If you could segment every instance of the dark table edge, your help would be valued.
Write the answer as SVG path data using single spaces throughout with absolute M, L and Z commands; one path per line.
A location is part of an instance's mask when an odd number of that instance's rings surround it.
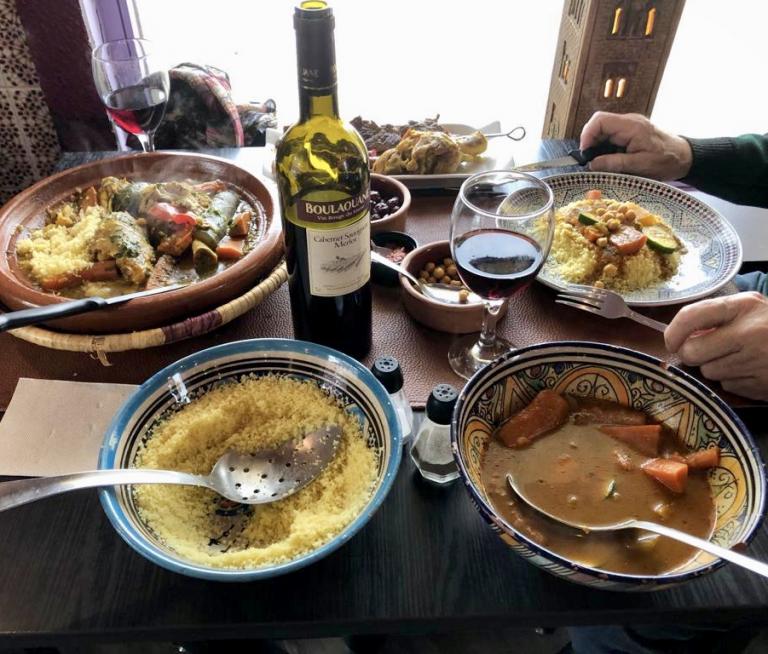
M 419 618 L 401 619 L 383 619 L 374 616 L 368 623 L 348 620 L 319 623 L 239 623 L 201 628 L 195 625 L 166 627 L 110 630 L 79 630 L 47 633 L 27 632 L 0 633 L 0 646 L 42 647 L 75 643 L 120 642 L 192 642 L 209 640 L 330 638 L 357 635 L 387 635 L 422 636 L 431 634 L 476 632 L 495 629 L 526 629 L 605 624 L 640 625 L 659 624 L 674 624 L 720 626 L 724 627 L 747 624 L 754 627 L 768 626 L 768 614 L 759 605 L 724 609 L 659 611 L 649 616 L 646 610 L 618 610 L 601 613 L 601 621 L 594 620 L 594 613 L 588 610 L 569 611 L 566 621 L 563 613 L 527 612 L 518 618 L 502 614 L 494 616 L 456 616 L 452 618 L 428 619 Z

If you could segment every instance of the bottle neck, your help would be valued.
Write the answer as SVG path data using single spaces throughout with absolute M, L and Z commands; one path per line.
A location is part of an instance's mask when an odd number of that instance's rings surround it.
M 304 122 L 310 118 L 320 116 L 335 118 L 339 118 L 338 101 L 335 84 L 333 89 L 326 93 L 319 95 L 317 91 L 311 91 L 306 89 L 300 88 L 299 92 L 300 108 L 300 121 Z
M 300 109 L 300 118 L 302 122 L 311 117 L 320 116 L 338 118 L 338 110 L 334 32 L 334 22 L 331 12 L 325 12 L 311 20 L 297 20 L 295 23 L 297 35 L 297 55 Z

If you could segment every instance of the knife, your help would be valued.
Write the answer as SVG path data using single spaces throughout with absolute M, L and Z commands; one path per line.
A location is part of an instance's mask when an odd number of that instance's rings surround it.
M 0 332 L 68 316 L 75 315 L 124 303 L 134 299 L 164 293 L 181 288 L 188 284 L 178 283 L 170 285 L 108 298 L 96 297 L 89 297 L 72 301 L 11 312 L 0 315 Z
M 554 159 L 537 162 L 521 166 L 516 166 L 514 170 L 524 172 L 577 165 L 584 166 L 595 158 L 602 155 L 626 152 L 626 148 L 622 146 L 618 146 L 608 141 L 603 142 L 584 150 L 575 149 L 570 151 L 567 156 Z

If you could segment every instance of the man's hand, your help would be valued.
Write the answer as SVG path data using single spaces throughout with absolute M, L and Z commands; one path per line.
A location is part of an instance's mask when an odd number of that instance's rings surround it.
M 700 366 L 703 376 L 720 382 L 725 390 L 753 399 L 768 400 L 768 298 L 756 292 L 743 292 L 734 295 L 697 302 L 683 308 L 672 321 L 665 332 L 665 339 L 668 350 L 679 355 L 685 365 Z
M 692 162 L 692 152 L 689 144 L 684 138 L 661 131 L 646 118 L 639 114 L 616 114 L 604 112 L 596 112 L 585 125 L 581 133 L 580 146 L 582 150 L 607 140 L 616 145 L 626 147 L 626 152 L 596 157 L 590 164 L 590 169 L 594 171 L 622 172 L 665 180 L 679 179 L 687 175 L 690 170 Z

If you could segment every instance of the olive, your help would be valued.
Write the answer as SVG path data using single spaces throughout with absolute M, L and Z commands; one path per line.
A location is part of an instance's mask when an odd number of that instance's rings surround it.
M 381 216 L 385 216 L 389 214 L 390 212 L 389 208 L 385 202 L 380 202 L 375 205 L 375 209 Z
M 400 209 L 400 202 L 399 198 L 395 197 L 394 197 L 387 199 L 386 203 L 392 212 L 396 211 Z
M 377 191 L 372 190 L 371 192 L 370 190 L 370 199 L 373 204 L 378 204 L 381 200 L 381 196 L 379 192 Z

